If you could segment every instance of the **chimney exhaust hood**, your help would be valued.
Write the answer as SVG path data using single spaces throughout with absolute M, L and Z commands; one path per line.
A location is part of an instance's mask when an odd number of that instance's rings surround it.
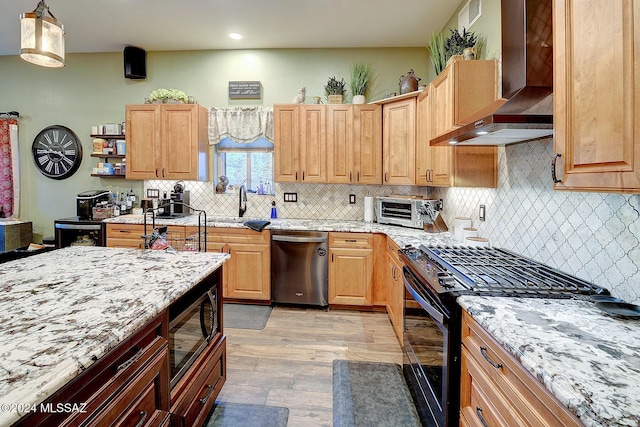
M 501 0 L 502 30 L 502 98 L 465 120 L 468 124 L 430 140 L 430 146 L 451 144 L 468 145 L 502 145 L 551 137 L 553 133 L 553 60 L 552 37 L 552 15 L 551 0 Z

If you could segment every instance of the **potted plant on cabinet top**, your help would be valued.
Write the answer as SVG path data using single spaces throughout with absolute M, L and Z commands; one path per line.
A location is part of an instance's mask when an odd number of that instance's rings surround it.
M 451 34 L 444 42 L 445 55 L 447 62 L 459 59 L 476 59 L 476 53 L 475 48 L 478 38 L 473 32 L 468 32 L 464 27 L 461 34 L 457 29 L 450 29 Z
M 371 86 L 374 74 L 372 64 L 365 62 L 356 61 L 352 64 L 351 71 L 351 76 L 350 87 L 353 95 L 352 102 L 354 104 L 364 104 L 366 95 Z
M 431 41 L 429 42 L 428 49 L 430 54 L 432 65 L 433 63 L 436 75 L 440 74 L 444 68 L 446 64 L 447 60 L 445 52 L 444 43 L 444 36 L 440 33 L 433 33 Z
M 162 89 L 157 89 L 151 92 L 148 99 L 151 103 L 188 103 L 189 99 L 185 92 L 180 90 L 170 89 Z
M 330 77 L 325 88 L 325 92 L 329 104 L 341 104 L 344 96 L 346 83 L 343 78 L 340 82 L 334 77 Z

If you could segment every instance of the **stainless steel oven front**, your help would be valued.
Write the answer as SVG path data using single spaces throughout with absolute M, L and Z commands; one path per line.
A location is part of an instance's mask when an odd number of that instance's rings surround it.
M 456 379 L 460 368 L 460 323 L 456 319 L 461 315 L 461 311 L 455 300 L 439 299 L 425 289 L 426 284 L 419 279 L 406 265 L 403 269 L 404 286 L 419 306 L 410 305 L 405 300 L 404 319 L 403 348 L 404 353 L 403 370 L 421 420 L 424 426 L 436 426 L 440 427 L 457 425 L 459 418 L 459 383 Z
M 219 274 L 214 274 L 211 280 L 206 280 L 188 292 L 169 307 L 169 348 L 171 388 L 175 386 L 189 368 L 211 343 L 215 342 L 222 331 L 222 322 L 220 300 Z

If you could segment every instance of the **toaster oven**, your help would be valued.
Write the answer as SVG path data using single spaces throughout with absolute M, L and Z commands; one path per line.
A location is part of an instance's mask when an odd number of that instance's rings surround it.
M 426 200 L 415 196 L 390 196 L 386 197 L 377 197 L 377 223 L 384 224 L 397 225 L 406 227 L 422 229 L 424 225 L 422 218 L 420 214 L 420 210 Z

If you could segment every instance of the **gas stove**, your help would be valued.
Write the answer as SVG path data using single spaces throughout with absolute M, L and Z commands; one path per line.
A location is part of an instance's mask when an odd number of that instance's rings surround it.
M 421 245 L 417 248 L 408 246 L 400 250 L 401 259 L 430 287 L 431 291 L 441 296 L 477 295 L 498 296 L 560 298 L 569 298 L 575 295 L 609 295 L 608 290 L 533 260 L 507 250 L 498 248 L 429 246 Z

